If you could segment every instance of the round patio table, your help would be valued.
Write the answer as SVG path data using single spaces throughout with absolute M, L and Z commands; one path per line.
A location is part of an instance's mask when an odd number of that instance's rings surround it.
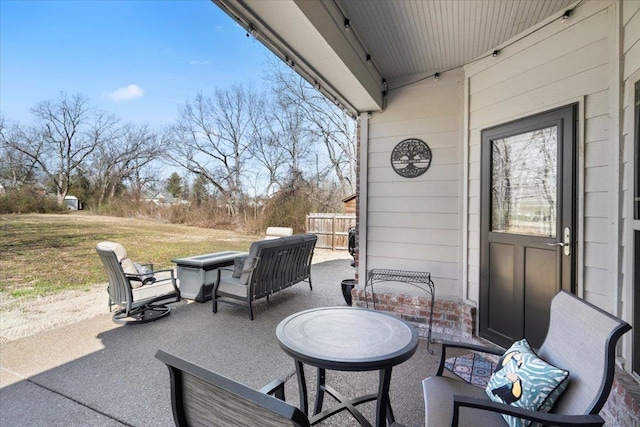
M 418 335 L 415 328 L 405 321 L 386 313 L 362 308 L 342 307 L 327 307 L 307 310 L 291 315 L 279 323 L 276 332 L 281 348 L 295 360 L 299 390 L 301 410 L 308 415 L 308 398 L 303 366 L 306 364 L 317 367 L 316 396 L 313 415 L 310 419 L 311 423 L 315 424 L 330 416 L 343 410 L 347 410 L 364 426 L 371 426 L 368 420 L 356 409 L 357 405 L 377 399 L 376 412 L 376 426 L 385 426 L 387 418 L 390 424 L 395 421 L 389 399 L 389 388 L 393 366 L 397 365 L 409 359 L 416 351 L 418 344 Z M 325 369 L 343 371 L 365 371 L 380 370 L 378 392 L 353 399 L 348 399 L 326 384 Z M 337 400 L 338 405 L 329 409 L 321 411 L 325 392 Z

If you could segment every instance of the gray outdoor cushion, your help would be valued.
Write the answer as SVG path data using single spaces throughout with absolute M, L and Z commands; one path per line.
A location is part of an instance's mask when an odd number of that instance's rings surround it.
M 248 296 L 249 285 L 242 283 L 241 279 L 233 277 L 233 272 L 225 269 L 220 269 L 220 281 L 218 287 L 218 292 L 221 292 L 245 298 Z
M 232 276 L 234 278 L 240 278 L 242 273 L 247 256 L 242 256 L 234 258 L 234 270 Z
M 424 397 L 425 413 L 425 421 L 427 426 L 450 426 L 453 413 L 453 395 L 463 395 L 488 400 L 488 397 L 483 389 L 457 379 L 441 376 L 433 376 L 422 381 Z M 461 408 L 460 415 L 459 426 L 507 426 L 501 414 L 488 411 L 484 411 L 468 408 Z
M 139 274 L 133 261 L 128 257 L 127 252 L 125 248 L 122 244 L 108 241 L 104 241 L 97 244 L 102 249 L 106 249 L 111 250 L 115 253 L 117 258 L 120 263 L 125 274 Z
M 266 240 L 268 240 L 275 239 L 287 236 L 291 236 L 293 233 L 293 229 L 288 227 L 268 227 L 266 231 L 265 241 Z

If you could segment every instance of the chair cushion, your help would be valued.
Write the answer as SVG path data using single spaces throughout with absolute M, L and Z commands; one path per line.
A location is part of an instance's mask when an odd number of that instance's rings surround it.
M 292 228 L 284 227 L 268 227 L 266 231 L 265 241 L 266 240 L 277 239 L 277 238 L 294 235 L 293 234 L 293 230 Z
M 488 400 L 485 390 L 460 380 L 443 376 L 433 376 L 423 380 L 422 383 L 424 396 L 425 416 L 425 427 L 447 427 L 452 425 L 453 405 L 453 395 L 459 395 Z M 471 426 L 493 427 L 497 426 L 501 427 L 506 425 L 500 413 L 464 407 L 460 409 L 458 426 L 464 427 Z
M 569 372 L 549 364 L 537 356 L 525 338 L 514 343 L 504 354 L 499 361 L 495 372 L 491 377 L 485 389 L 487 394 L 491 400 L 531 410 L 547 412 L 551 409 L 556 400 L 564 390 L 568 383 Z M 511 427 L 525 427 L 531 425 L 530 421 L 504 415 L 504 418 Z
M 220 281 L 217 288 L 218 292 L 221 292 L 243 298 L 247 298 L 248 294 L 249 286 L 242 283 L 240 279 L 232 277 L 232 272 L 227 270 L 220 270 Z
M 124 246 L 120 243 L 107 241 L 103 241 L 98 244 L 99 247 L 104 250 L 110 250 L 114 252 L 117 258 L 120 263 L 125 274 L 139 274 L 139 273 L 133 261 L 128 257 L 127 252 Z

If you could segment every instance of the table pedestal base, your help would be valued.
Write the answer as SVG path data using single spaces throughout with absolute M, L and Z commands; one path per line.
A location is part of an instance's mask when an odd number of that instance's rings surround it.
M 326 384 L 326 370 L 322 368 L 317 368 L 316 398 L 314 404 L 314 412 L 310 420 L 311 425 L 315 425 L 327 418 L 342 411 L 347 410 L 358 421 L 361 426 L 372 427 L 372 425 L 355 406 L 372 401 L 377 400 L 376 411 L 376 418 L 377 422 L 376 427 L 385 427 L 387 419 L 390 426 L 395 420 L 389 399 L 389 390 L 392 368 L 382 369 L 378 372 L 380 373 L 378 393 L 365 395 L 352 399 L 347 398 L 331 387 Z M 302 411 L 308 415 L 308 398 L 304 373 L 302 362 L 296 362 L 296 368 L 299 385 L 300 403 Z M 328 409 L 322 410 L 325 392 L 336 400 L 339 403 Z

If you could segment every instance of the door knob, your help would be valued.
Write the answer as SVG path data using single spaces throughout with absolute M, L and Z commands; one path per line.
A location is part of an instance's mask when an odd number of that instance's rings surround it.
M 564 248 L 564 254 L 568 257 L 571 253 L 571 231 L 569 227 L 565 227 L 564 232 L 564 240 L 563 242 L 559 242 L 547 243 L 547 245 L 552 246 L 559 246 Z

